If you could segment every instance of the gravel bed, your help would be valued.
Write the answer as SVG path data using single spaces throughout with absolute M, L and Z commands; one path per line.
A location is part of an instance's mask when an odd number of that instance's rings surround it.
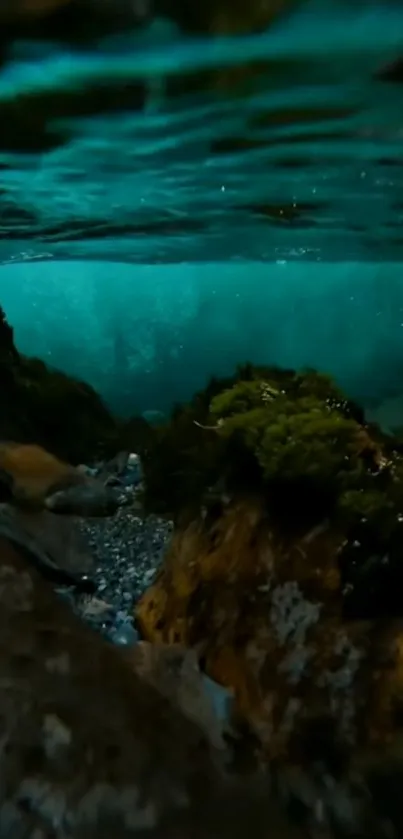
M 156 516 L 140 517 L 135 510 L 136 493 L 140 486 L 137 472 L 131 481 L 127 475 L 122 491 L 130 505 L 121 507 L 113 517 L 98 519 L 80 519 L 79 527 L 95 559 L 95 571 L 90 576 L 96 587 L 94 595 L 79 594 L 68 588 L 58 589 L 59 593 L 70 601 L 76 613 L 116 644 L 133 644 L 140 638 L 133 621 L 133 611 L 136 603 L 144 591 L 153 581 L 160 567 L 172 533 L 172 523 Z

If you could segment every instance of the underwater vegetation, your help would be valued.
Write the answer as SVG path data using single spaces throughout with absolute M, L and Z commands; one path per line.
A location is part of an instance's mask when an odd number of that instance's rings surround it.
M 366 425 L 363 411 L 346 397 L 329 377 L 314 371 L 296 372 L 247 365 L 239 368 L 234 377 L 224 381 L 214 380 L 188 404 L 175 409 L 169 423 L 154 430 L 152 443 L 143 453 L 145 483 L 144 508 L 171 516 L 182 526 L 203 514 L 208 524 L 219 518 L 229 504 L 258 498 L 270 527 L 288 542 L 299 538 L 325 521 L 329 521 L 339 543 L 337 560 L 346 593 L 342 607 L 362 616 L 381 611 L 402 613 L 397 587 L 403 582 L 403 567 L 400 559 L 403 522 L 403 462 L 401 441 L 383 434 L 375 425 Z
M 247 365 L 239 368 L 232 379 L 214 380 L 188 404 L 175 408 L 170 422 L 155 429 L 151 443 L 143 452 L 145 484 L 144 508 L 172 516 L 181 527 L 202 516 L 208 526 L 221 516 L 229 504 L 258 499 L 268 524 L 279 537 L 289 542 L 300 538 L 311 529 L 329 522 L 338 542 L 337 561 L 345 592 L 343 608 L 363 617 L 374 612 L 402 613 L 397 587 L 403 582 L 401 547 L 403 520 L 403 462 L 401 440 L 384 434 L 374 425 L 366 425 L 362 409 L 346 398 L 329 377 L 314 371 L 297 372 Z
M 328 376 L 312 371 L 299 372 L 243 365 L 231 379 L 213 380 L 186 405 L 175 408 L 170 422 L 156 429 L 151 447 L 144 454 L 146 485 L 145 502 L 162 511 L 184 514 L 188 507 L 198 508 L 205 501 L 208 488 L 218 485 L 219 491 L 231 494 L 261 494 L 266 500 L 268 509 L 274 505 L 279 515 L 283 498 L 289 527 L 291 518 L 319 520 L 329 513 L 356 517 L 378 497 L 378 506 L 383 506 L 383 488 L 378 490 L 377 477 L 386 464 L 380 445 L 387 438 L 377 429 L 367 430 L 362 409 L 349 400 Z
M 337 814 L 335 801 L 326 803 L 327 817 L 338 826 L 334 835 L 383 835 L 379 825 L 367 834 L 360 821 L 367 809 L 364 791 L 370 788 L 374 809 L 379 805 L 379 778 L 393 760 L 401 771 L 400 759 L 390 744 L 399 736 L 402 674 L 403 494 L 403 464 L 400 441 L 367 424 L 362 409 L 347 399 L 329 377 L 312 370 L 300 372 L 247 365 L 239 368 L 231 379 L 213 381 L 187 405 L 176 408 L 167 426 L 157 429 L 154 444 L 144 455 L 145 504 L 173 515 L 176 522 L 173 539 L 160 574 L 141 599 L 135 612 L 144 636 L 155 643 L 181 644 L 195 649 L 208 675 L 233 692 L 233 721 L 244 726 L 268 759 L 284 772 L 290 763 L 300 775 L 296 787 L 320 765 L 321 771 L 309 794 L 317 796 L 327 774 L 337 777 L 346 800 L 352 801 L 356 765 L 364 798 L 356 801 L 359 813 Z M 392 824 L 401 824 L 393 811 Z
M 0 371 L 3 391 L 14 398 L 1 407 L 0 424 L 9 437 L 0 447 L 1 480 L 9 479 L 10 496 L 0 514 L 0 597 L 3 620 L 2 680 L 6 730 L 16 731 L 15 721 L 24 726 L 23 745 L 14 733 L 2 758 L 3 777 L 15 771 L 29 797 L 29 807 L 18 810 L 18 825 L 35 818 L 42 825 L 41 790 L 25 778 L 28 742 L 29 771 L 44 779 L 50 807 L 60 791 L 54 782 L 55 766 L 68 766 L 60 783 L 63 793 L 63 814 L 72 836 L 88 835 L 88 799 L 93 837 L 100 837 L 107 818 L 117 837 L 126 836 L 126 819 L 141 834 L 146 816 L 138 800 L 138 788 L 145 790 L 157 836 L 165 836 L 167 824 L 179 837 L 191 835 L 196 823 L 198 836 L 245 837 L 252 823 L 254 836 L 292 837 L 321 835 L 328 839 L 401 837 L 400 777 L 403 769 L 400 745 L 403 697 L 402 580 L 403 462 L 401 441 L 367 422 L 361 408 L 346 397 L 330 377 L 314 370 L 298 371 L 243 364 L 227 379 L 212 379 L 189 403 L 177 406 L 168 421 L 152 427 L 137 416 L 124 423 L 109 414 L 90 388 L 79 422 L 68 407 L 87 387 L 66 376 L 56 381 L 65 416 L 50 436 L 42 418 L 45 410 L 58 417 L 53 394 L 55 372 L 42 365 L 39 388 L 36 362 L 17 353 L 11 326 L 2 317 Z M 57 513 L 93 516 L 92 505 L 73 506 L 65 495 L 63 511 L 49 503 L 60 487 L 85 502 L 97 482 L 90 469 L 83 471 L 61 460 L 69 449 L 86 464 L 99 459 L 99 451 L 115 445 L 116 465 L 126 460 L 123 443 L 136 443 L 144 480 L 142 515 L 154 511 L 174 520 L 172 539 L 155 581 L 144 588 L 134 611 L 143 646 L 135 652 L 114 648 L 74 615 L 68 603 L 58 599 L 49 585 L 68 579 L 88 593 L 91 579 L 80 571 L 92 557 L 75 557 L 62 554 Z M 199 668 L 229 693 L 227 729 L 223 738 L 202 699 Z M 263 772 L 257 785 L 255 766 L 270 766 L 271 785 Z M 232 766 L 230 778 L 221 770 L 222 758 Z M 107 464 L 96 474 L 114 476 Z M 182 810 L 177 822 L 178 791 Z M 116 559 L 110 550 L 111 575 Z M 37 560 L 27 562 L 26 550 Z

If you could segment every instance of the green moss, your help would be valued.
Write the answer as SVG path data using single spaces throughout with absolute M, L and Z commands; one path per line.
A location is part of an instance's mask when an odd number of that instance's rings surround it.
M 267 402 L 275 398 L 279 393 L 278 389 L 272 383 L 261 380 L 254 380 L 250 381 L 241 381 L 237 383 L 231 388 L 220 393 L 213 399 L 210 408 L 210 416 L 220 419 L 246 414 L 254 409 L 258 409 Z
M 341 597 L 340 606 L 349 619 L 394 613 L 391 594 L 401 591 L 403 522 L 403 448 L 397 439 L 386 439 L 375 426 L 366 427 L 359 407 L 350 402 L 329 378 L 313 371 L 299 373 L 247 366 L 225 381 L 214 381 L 188 405 L 176 409 L 171 421 L 153 438 L 145 460 L 146 506 L 177 516 L 182 513 L 220 517 L 225 498 L 254 493 L 266 501 L 267 521 L 280 538 L 291 542 L 325 520 L 330 522 L 330 531 L 336 538 Z M 400 595 L 396 597 L 399 616 L 402 612 Z
M 241 382 L 214 398 L 211 405 L 211 415 L 217 425 L 219 435 L 227 438 L 236 437 L 251 453 L 257 460 L 264 480 L 269 482 L 310 480 L 325 484 L 328 490 L 332 484 L 335 491 L 347 482 L 358 480 L 365 469 L 357 441 L 358 424 L 344 415 L 343 408 L 345 400 L 337 398 L 338 408 L 334 407 L 335 394 L 331 390 L 326 379 L 310 374 L 307 378 L 323 396 L 308 392 L 308 384 L 301 375 L 293 377 L 287 386 L 279 390 L 272 381 Z
M 256 492 L 265 494 L 271 503 L 281 496 L 283 506 L 301 505 L 321 508 L 320 496 L 325 498 L 329 510 L 334 508 L 341 493 L 359 487 L 368 471 L 368 460 L 362 456 L 362 444 L 358 440 L 360 410 L 351 404 L 330 378 L 310 370 L 299 374 L 293 371 L 244 365 L 238 369 L 233 377 L 224 381 L 214 380 L 186 406 L 178 407 L 166 427 L 159 429 L 147 454 L 145 463 L 146 491 L 150 507 L 159 509 L 167 505 L 176 510 L 192 505 L 196 507 L 204 502 L 211 488 L 220 487 L 221 493 Z

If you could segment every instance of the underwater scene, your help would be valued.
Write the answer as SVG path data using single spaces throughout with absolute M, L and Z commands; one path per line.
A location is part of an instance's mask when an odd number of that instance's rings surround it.
M 403 173 L 403 4 L 398 0 L 13 0 L 0 2 L 0 839 L 403 839 Z

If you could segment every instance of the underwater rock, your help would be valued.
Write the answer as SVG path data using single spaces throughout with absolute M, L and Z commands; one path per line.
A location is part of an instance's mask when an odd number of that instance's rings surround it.
M 318 374 L 243 368 L 231 382 L 214 382 L 189 405 L 175 411 L 170 424 L 157 436 L 155 454 L 169 471 L 158 478 L 151 450 L 145 461 L 146 497 L 160 506 L 163 480 L 175 486 L 169 498 L 176 524 L 172 542 L 159 575 L 140 601 L 135 613 L 143 636 L 153 643 L 175 644 L 194 649 L 206 674 L 234 693 L 233 723 L 245 727 L 287 787 L 291 776 L 298 776 L 296 797 L 302 807 L 309 787 L 307 811 L 313 813 L 317 803 L 327 825 L 337 825 L 328 835 L 385 836 L 379 779 L 389 774 L 397 785 L 403 767 L 399 748 L 403 697 L 402 665 L 403 569 L 403 464 L 398 449 L 386 443 L 376 427 L 366 428 L 361 410 L 349 402 L 327 378 Z M 387 812 L 390 836 L 401 835 L 398 794 Z
M 115 488 L 103 485 L 98 481 L 89 479 L 86 483 L 78 484 L 54 492 L 45 499 L 45 505 L 47 509 L 57 514 L 68 515 L 77 515 L 87 517 L 101 517 L 113 515 L 122 504 L 126 502 Z
M 105 516 L 114 514 L 123 502 L 119 493 L 114 488 L 106 486 L 96 478 L 87 475 L 81 470 L 61 461 L 39 446 L 19 444 L 11 441 L 0 443 L 0 485 L 3 491 L 12 502 L 23 508 L 36 510 L 44 508 L 56 514 L 62 514 L 88 516 Z
M 132 657 L 136 671 L 141 677 L 153 685 L 177 707 L 181 709 L 184 715 L 200 725 L 214 748 L 225 749 L 226 745 L 223 738 L 223 727 L 215 712 L 211 696 L 206 689 L 195 652 L 177 645 L 173 646 L 165 644 L 151 644 L 141 640 L 133 650 Z
M 85 839 L 103 839 L 111 834 L 116 839 L 147 835 L 156 839 L 168 837 L 210 839 L 244 839 L 251 835 L 259 839 L 284 828 L 284 820 L 269 793 L 265 777 L 230 777 L 200 727 L 185 717 L 170 701 L 136 673 L 129 654 L 113 647 L 83 624 L 55 595 L 46 581 L 27 564 L 7 540 L 0 539 L 0 709 L 4 747 L 1 751 L 0 839 L 22 836 Z M 296 835 L 292 830 L 280 834 L 290 838 Z
M 403 633 L 401 621 L 347 621 L 344 617 L 340 574 L 337 562 L 339 537 L 326 523 L 288 544 L 273 533 L 259 500 L 230 505 L 216 523 L 208 528 L 202 518 L 176 533 L 159 579 L 144 595 L 136 613 L 143 635 L 154 642 L 193 646 L 206 672 L 218 683 L 234 691 L 233 724 L 246 728 L 259 744 L 265 759 L 275 767 L 287 792 L 312 814 L 319 801 L 323 803 L 325 823 L 335 822 L 343 837 L 356 829 L 354 836 L 385 836 L 380 827 L 381 813 L 373 814 L 377 826 L 373 833 L 366 833 L 365 825 L 371 794 L 378 797 L 375 808 L 384 806 L 377 784 L 387 771 L 396 779 L 403 770 L 400 748 L 401 720 L 399 710 L 403 701 L 402 659 Z M 294 791 L 289 790 L 289 772 L 299 778 Z M 394 798 L 392 824 L 400 807 L 399 794 Z M 337 797 L 344 798 L 344 812 L 338 812 Z M 304 801 L 307 786 L 310 790 L 310 801 Z M 357 803 L 357 784 L 361 791 Z
M 60 372 L 49 368 L 41 360 L 20 355 L 15 348 L 12 332 L 0 308 L 0 384 L 2 396 L 0 407 L 0 440 L 15 440 L 21 443 L 36 443 L 43 446 L 57 456 L 74 464 L 94 458 L 112 455 L 122 447 L 119 443 L 120 425 L 112 416 L 100 398 L 91 387 Z
M 87 480 L 85 476 L 71 465 L 60 460 L 38 445 L 21 444 L 11 441 L 3 441 L 0 445 L 0 471 L 2 484 L 9 489 L 12 499 L 28 506 L 43 507 L 47 497 L 51 495 L 59 489 L 82 484 Z
M 142 456 L 145 484 L 144 502 L 150 509 L 180 516 L 192 509 L 197 513 L 202 505 L 228 493 L 263 492 L 279 516 L 284 509 L 289 525 L 291 507 L 293 523 L 302 518 L 303 526 L 329 512 L 345 489 L 359 488 L 373 469 L 377 473 L 382 464 L 377 441 L 372 439 L 365 428 L 362 410 L 349 401 L 327 376 L 311 371 L 300 373 L 246 365 L 225 381 L 214 380 L 187 405 L 179 407 L 174 411 L 171 422 L 154 430 L 153 436 Z
M 96 469 L 94 473 L 99 481 L 103 482 L 107 485 L 113 486 L 130 487 L 134 488 L 138 486 L 142 479 L 142 469 L 141 460 L 138 454 L 127 452 L 119 452 L 115 457 L 105 464 Z
M 52 578 L 59 582 L 70 580 L 70 584 L 74 585 L 94 571 L 95 560 L 79 529 L 76 521 L 70 518 L 60 517 L 46 511 L 31 512 L 26 510 L 21 510 L 9 504 L 0 504 L 0 534 L 25 550 L 29 555 L 37 558 L 37 562 L 41 568 L 47 567 L 52 570 Z M 59 578 L 57 572 L 60 571 Z

